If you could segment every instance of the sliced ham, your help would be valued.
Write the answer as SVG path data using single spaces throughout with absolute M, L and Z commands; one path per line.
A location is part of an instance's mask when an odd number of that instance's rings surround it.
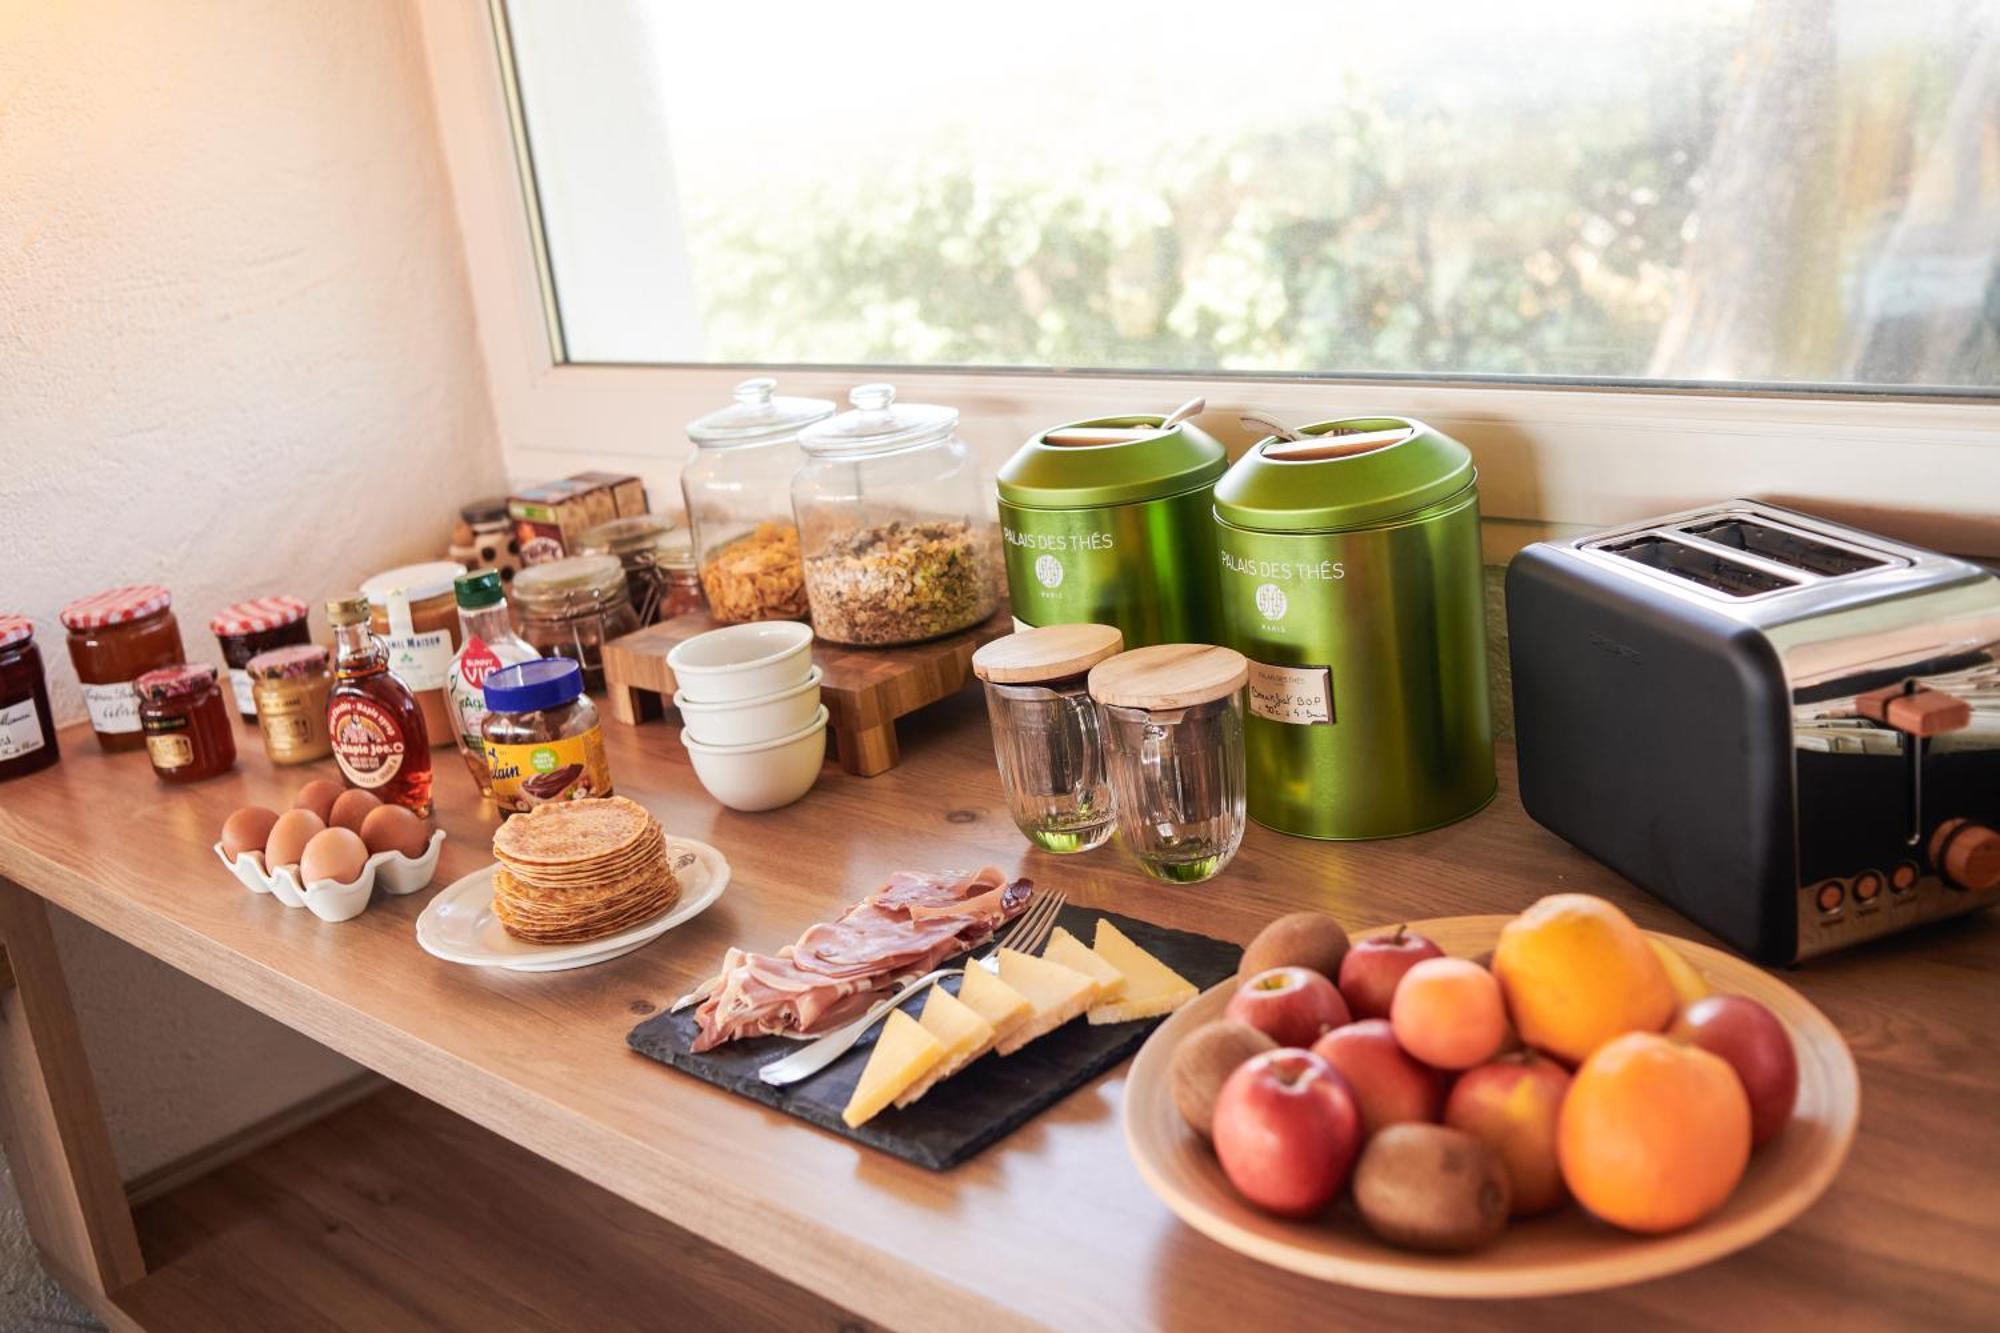
M 811 926 L 796 942 L 766 956 L 730 947 L 718 972 L 698 989 L 696 1052 L 744 1037 L 785 1033 L 810 1034 L 857 1014 L 873 994 L 901 979 L 930 972 L 946 960 L 986 942 L 997 928 L 1023 911 L 1033 895 L 1028 880 L 1009 881 L 999 869 L 989 866 L 971 875 L 941 876 L 898 871 L 881 889 L 849 907 L 837 920 Z

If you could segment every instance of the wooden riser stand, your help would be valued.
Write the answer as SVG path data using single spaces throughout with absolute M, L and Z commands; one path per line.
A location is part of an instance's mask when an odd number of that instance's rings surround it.
M 844 646 L 816 640 L 812 657 L 822 670 L 821 697 L 827 708 L 838 760 L 845 772 L 872 777 L 893 768 L 901 759 L 895 728 L 899 718 L 954 694 L 971 679 L 971 656 L 981 645 L 1014 631 L 1010 610 L 1004 603 L 988 621 L 968 631 L 919 644 L 875 649 Z M 677 643 L 719 626 L 706 613 L 691 613 L 643 629 L 605 646 L 605 704 L 615 719 L 632 726 L 671 711 L 671 698 L 677 686 L 666 656 Z

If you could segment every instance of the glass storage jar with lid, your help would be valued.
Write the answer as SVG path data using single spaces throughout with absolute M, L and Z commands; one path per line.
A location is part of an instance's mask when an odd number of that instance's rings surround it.
M 630 600 L 624 568 L 615 555 L 575 556 L 524 568 L 511 585 L 520 634 L 543 655 L 567 657 L 580 665 L 587 690 L 599 692 L 604 688 L 603 648 L 606 643 L 641 628 Z
M 703 608 L 688 532 L 667 518 L 656 515 L 635 515 L 608 521 L 586 530 L 579 539 L 579 555 L 613 555 L 620 560 L 626 575 L 629 599 L 642 627 Z
M 892 645 L 934 638 L 984 622 L 995 610 L 1000 573 L 997 531 L 991 498 L 968 448 L 956 434 L 957 410 L 942 406 L 896 403 L 892 385 L 868 384 L 851 391 L 854 410 L 807 428 L 799 439 L 808 459 L 793 481 L 793 505 L 799 528 L 811 617 L 819 637 L 848 645 Z
M 792 522 L 791 489 L 793 476 L 805 459 L 797 441 L 802 428 L 832 416 L 836 406 L 828 400 L 775 396 L 776 380 L 756 377 L 736 386 L 733 404 L 695 420 L 686 429 L 696 448 L 680 478 L 700 580 L 712 615 L 721 622 L 805 618 L 807 608 L 797 531 Z

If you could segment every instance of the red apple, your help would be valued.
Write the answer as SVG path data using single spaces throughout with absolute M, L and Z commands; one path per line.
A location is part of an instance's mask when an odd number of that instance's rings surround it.
M 1324 1210 L 1342 1190 L 1361 1144 L 1360 1114 L 1346 1080 L 1326 1060 L 1304 1049 L 1279 1049 L 1252 1058 L 1230 1075 L 1219 1094 L 1213 1117 L 1213 1143 L 1224 1173 L 1244 1199 L 1274 1214 L 1306 1218 Z
M 1389 1020 L 1367 1018 L 1324 1033 L 1310 1048 L 1344 1075 L 1357 1101 L 1365 1133 L 1370 1136 L 1390 1124 L 1402 1122 L 1437 1122 L 1443 1100 L 1442 1081 L 1437 1073 L 1410 1056 L 1396 1041 Z
M 1392 934 L 1359 940 L 1352 945 L 1340 968 L 1338 987 L 1352 1014 L 1358 1019 L 1389 1017 L 1394 991 L 1409 968 L 1426 959 L 1444 956 L 1444 950 L 1428 939 L 1401 926 Z
M 1267 1033 L 1282 1047 L 1308 1047 L 1325 1031 L 1349 1022 L 1348 1008 L 1331 981 L 1319 974 L 1300 967 L 1281 967 L 1264 970 L 1243 983 L 1227 1005 L 1224 1016 Z
M 1557 1154 L 1557 1122 L 1571 1076 L 1556 1062 L 1529 1050 L 1496 1058 L 1461 1074 L 1445 1103 L 1444 1123 L 1485 1141 L 1499 1156 L 1510 1181 L 1513 1216 L 1527 1216 L 1553 1210 L 1568 1197 Z
M 1722 1058 L 1734 1069 L 1747 1094 L 1751 1110 L 1753 1148 L 1769 1141 L 1783 1129 L 1791 1115 L 1799 1083 L 1796 1053 L 1784 1025 L 1765 1006 L 1744 996 L 1711 994 L 1686 1007 L 1671 1034 Z

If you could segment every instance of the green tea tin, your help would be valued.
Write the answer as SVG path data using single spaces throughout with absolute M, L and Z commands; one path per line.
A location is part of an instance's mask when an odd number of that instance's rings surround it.
M 1216 485 L 1215 506 L 1225 642 L 1250 658 L 1246 735 L 1249 816 L 1278 831 L 1323 839 L 1363 839 L 1402 835 L 1446 824 L 1480 809 L 1496 789 L 1487 675 L 1476 471 L 1465 446 L 1413 419 L 1377 416 L 1304 427 L 1305 440 L 1261 440 Z
M 1163 430 L 1161 415 L 1105 417 L 1052 428 L 1029 440 L 998 473 L 999 510 L 1013 617 L 1026 628 L 1066 623 L 1099 623 L 1118 627 L 1128 648 L 1160 643 L 1215 642 L 1220 631 L 1212 492 L 1228 465 L 1222 445 L 1190 423 Z

